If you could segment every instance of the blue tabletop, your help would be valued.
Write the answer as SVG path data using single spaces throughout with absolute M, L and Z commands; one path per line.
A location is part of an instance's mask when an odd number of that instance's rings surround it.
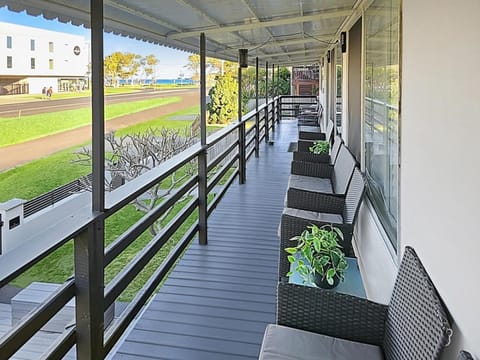
M 334 291 L 347 294 L 352 295 L 359 297 L 366 298 L 366 295 L 358 266 L 357 258 L 346 258 L 348 265 L 345 275 L 344 281 L 340 283 L 337 287 L 327 291 Z M 289 283 L 297 284 L 306 286 L 317 287 L 313 282 L 303 283 L 303 278 L 295 271 L 289 279 Z M 290 265 L 292 270 L 296 267 L 296 263 Z

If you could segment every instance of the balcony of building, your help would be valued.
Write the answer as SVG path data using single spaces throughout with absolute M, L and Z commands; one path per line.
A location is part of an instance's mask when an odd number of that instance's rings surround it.
M 353 239 L 359 274 L 368 299 L 388 304 L 405 246 L 415 247 L 447 310 L 454 335 L 442 359 L 455 359 L 461 348 L 478 355 L 479 312 L 475 300 L 479 293 L 473 266 L 479 249 L 475 239 L 478 208 L 476 137 L 479 128 L 475 120 L 480 112 L 475 96 L 479 50 L 471 48 L 476 32 L 473 19 L 479 4 L 440 7 L 433 1 L 343 1 L 339 2 L 243 1 L 204 2 L 176 1 L 159 4 L 131 1 L 36 1 L 0 0 L 0 6 L 90 26 L 92 63 L 93 191 L 86 204 L 56 209 L 56 220 L 48 224 L 40 220 L 31 227 L 32 243 L 0 260 L 0 285 L 4 285 L 69 240 L 74 239 L 75 275 L 52 291 L 40 305 L 13 326 L 1 326 L 0 357 L 24 359 L 98 358 L 129 359 L 257 359 L 266 325 L 276 322 L 279 253 L 278 229 L 292 158 L 291 152 L 298 137 L 296 118 L 299 103 L 319 101 L 322 129 L 331 121 L 335 124 L 334 133 L 342 137 L 367 178 L 368 190 L 357 217 Z M 199 101 L 202 107 L 200 143 L 107 195 L 104 191 L 103 146 L 103 30 L 199 53 L 202 59 L 207 55 L 236 61 L 240 49 L 249 49 L 248 65 L 264 68 L 274 73 L 275 65 L 319 64 L 319 97 L 291 98 L 268 94 L 265 104 L 213 135 L 206 137 L 205 110 L 206 96 L 204 67 Z M 164 201 L 106 247 L 104 236 L 105 221 L 157 183 L 188 165 L 196 171 Z M 108 282 L 103 271 L 160 216 L 188 193 L 184 206 L 156 236 Z M 128 304 L 115 304 L 120 295 L 174 235 L 179 239 Z M 66 305 L 76 317 L 59 332 L 45 331 L 45 325 Z M 447 70 L 459 67 L 453 59 L 461 48 L 464 67 L 453 75 Z M 115 316 L 108 322 L 103 313 L 115 306 Z M 448 29 L 434 25 L 443 21 L 452 23 Z M 2 318 L 9 320 L 8 309 L 2 306 Z M 447 91 L 434 82 L 441 78 Z M 445 164 L 454 165 L 455 171 L 448 172 Z M 463 136 L 450 136 L 455 130 Z

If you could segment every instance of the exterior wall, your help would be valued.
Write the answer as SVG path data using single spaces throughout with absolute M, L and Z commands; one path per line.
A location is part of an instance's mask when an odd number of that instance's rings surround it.
M 18 25 L 0 22 L 0 79 L 12 78 L 47 77 L 56 81 L 40 84 L 32 83 L 31 93 L 41 92 L 42 86 L 54 86 L 54 90 L 57 90 L 57 78 L 84 78 L 87 70 L 88 62 L 88 45 L 82 36 L 73 35 Z M 7 56 L 12 56 L 12 68 L 7 68 Z M 12 48 L 7 48 L 7 36 L 12 37 Z M 35 69 L 31 68 L 31 58 L 35 58 Z M 31 40 L 35 41 L 35 49 L 31 51 Z M 53 60 L 53 69 L 50 69 L 50 60 Z M 50 43 L 53 43 L 53 49 L 50 48 Z
M 454 335 L 444 359 L 455 359 L 459 347 L 474 353 L 475 358 L 480 358 L 480 283 L 478 270 L 480 247 L 479 229 L 480 207 L 480 179 L 478 142 L 480 109 L 479 95 L 480 73 L 480 49 L 478 45 L 480 4 L 479 0 L 465 0 L 458 2 L 443 0 L 403 0 L 402 112 L 401 116 L 402 128 L 402 149 L 400 235 L 401 248 L 409 244 L 415 248 L 454 320 Z
M 398 269 L 398 265 L 396 261 L 396 256 L 392 254 L 392 248 L 388 243 L 388 239 L 386 235 L 383 231 L 373 209 L 368 200 L 365 200 L 360 208 L 355 229 L 355 236 L 354 245 L 359 261 L 359 265 L 367 297 L 371 300 L 385 304 L 389 302 Z

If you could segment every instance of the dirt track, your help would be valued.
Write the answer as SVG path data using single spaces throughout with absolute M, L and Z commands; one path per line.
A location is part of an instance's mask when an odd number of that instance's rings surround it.
M 91 139 L 91 126 L 85 126 L 80 128 L 41 138 L 23 143 L 1 148 L 0 149 L 0 172 L 14 167 L 46 156 L 67 148 L 87 142 Z M 170 104 L 128 115 L 127 115 L 105 122 L 106 132 L 108 132 L 146 121 L 181 110 L 185 108 L 199 104 L 199 92 L 193 92 L 181 95 L 182 99 L 180 102 Z

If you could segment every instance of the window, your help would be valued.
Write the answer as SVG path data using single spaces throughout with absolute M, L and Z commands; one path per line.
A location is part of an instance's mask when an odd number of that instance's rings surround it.
M 31 69 L 35 69 L 35 58 L 31 58 L 31 64 L 30 65 Z
M 11 36 L 7 36 L 6 40 L 7 44 L 7 48 L 10 49 L 12 48 L 12 38 Z
M 49 69 L 52 70 L 54 69 L 54 61 L 53 59 L 49 59 Z
M 10 69 L 13 67 L 13 63 L 12 56 L 7 56 L 7 68 Z
M 393 245 L 397 247 L 398 194 L 399 140 L 398 121 L 399 97 L 399 45 L 400 23 L 400 0 L 375 0 L 366 12 L 365 51 L 365 112 L 364 121 L 365 163 L 369 197 L 383 226 Z
M 335 114 L 335 119 L 337 134 L 342 135 L 342 105 L 343 101 L 342 88 L 343 64 L 343 55 L 341 51 L 341 47 L 337 46 L 335 50 L 335 69 L 336 91 Z
M 54 44 L 53 42 L 49 42 L 49 52 L 52 53 L 54 52 Z
M 30 41 L 30 47 L 31 51 L 35 51 L 35 41 L 36 40 L 32 39 Z

